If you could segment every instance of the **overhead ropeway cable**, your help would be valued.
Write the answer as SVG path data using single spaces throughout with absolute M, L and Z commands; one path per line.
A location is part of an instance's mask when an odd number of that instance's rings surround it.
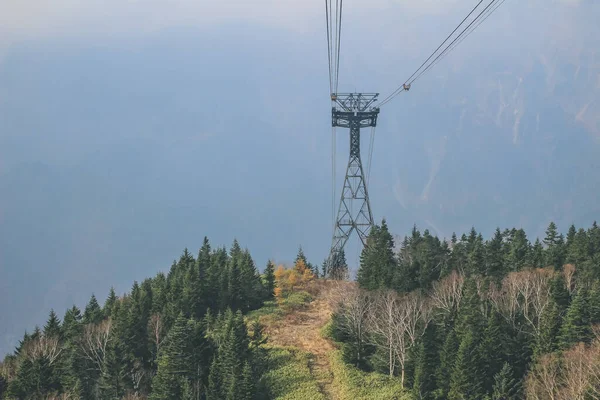
M 503 4 L 506 0 L 489 0 L 489 3 L 467 24 L 470 17 L 478 10 L 485 0 L 480 0 L 468 14 L 436 49 L 406 81 L 389 95 L 380 102 L 380 107 L 387 103 L 401 93 L 410 89 L 411 85 L 454 49 L 482 23 Z M 454 37 L 454 38 L 445 48 L 444 45 Z M 465 26 L 458 35 L 454 34 Z M 442 46 L 444 48 L 441 52 Z

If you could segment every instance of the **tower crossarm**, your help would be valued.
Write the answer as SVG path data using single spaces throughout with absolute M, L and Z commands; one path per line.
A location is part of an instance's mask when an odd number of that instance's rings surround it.
M 341 111 L 354 112 L 363 112 L 373 108 L 372 105 L 377 101 L 378 93 L 340 93 L 338 94 L 332 94 L 332 99 L 334 99 L 336 105 L 335 108 Z
M 349 128 L 354 124 L 358 124 L 358 127 L 362 128 L 371 127 L 375 127 L 377 123 L 377 118 L 379 113 L 379 109 L 373 109 L 372 111 L 364 112 L 357 112 L 339 111 L 334 108 L 332 111 L 332 126 L 336 127 Z

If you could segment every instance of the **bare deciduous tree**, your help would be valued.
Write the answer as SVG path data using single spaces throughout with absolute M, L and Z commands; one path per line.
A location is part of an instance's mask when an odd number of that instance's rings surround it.
M 455 271 L 454 270 L 451 274 L 442 280 L 433 283 L 431 293 L 430 291 L 430 296 L 433 302 L 433 306 L 444 312 L 449 313 L 459 308 L 462 297 L 462 292 L 464 284 L 464 276 Z
M 574 275 L 575 275 L 576 270 L 574 265 L 572 264 L 567 264 L 563 266 L 563 268 L 562 273 L 565 281 L 566 287 L 569 293 L 569 295 L 572 295 L 575 289 Z
M 558 400 L 560 383 L 559 384 L 560 374 L 560 361 L 557 356 L 553 354 L 549 354 L 542 357 L 536 365 L 531 370 L 526 380 L 526 398 L 529 400 Z
M 374 311 L 369 320 L 371 328 L 377 339 L 376 344 L 385 350 L 388 355 L 388 371 L 391 378 L 395 372 L 397 358 L 395 352 L 396 347 L 395 343 L 396 337 L 396 331 L 405 323 L 402 321 L 403 317 L 399 304 L 400 300 L 398 295 L 394 290 L 381 291 L 376 295 Z
M 57 359 L 63 351 L 63 348 L 60 344 L 58 338 L 42 335 L 37 338 L 28 342 L 23 349 L 23 353 L 25 357 L 32 361 L 39 358 L 46 358 L 51 366 Z
M 369 320 L 370 332 L 374 338 L 374 343 L 388 354 L 388 371 L 391 377 L 395 374 L 396 364 L 400 367 L 401 384 L 404 385 L 406 364 L 408 360 L 409 352 L 423 334 L 431 318 L 431 309 L 429 299 L 417 292 L 410 293 L 401 297 L 392 290 L 377 293 L 373 302 L 373 312 Z
M 544 356 L 531 368 L 526 381 L 526 390 L 527 398 L 532 400 L 543 399 L 570 400 L 600 399 L 600 341 L 596 340 L 590 345 L 580 343 L 559 355 L 553 354 Z
M 542 314 L 551 302 L 550 291 L 550 283 L 555 274 L 552 269 L 533 269 L 510 273 L 505 277 L 502 283 L 502 287 L 498 288 L 493 285 L 490 287 L 489 298 L 494 305 L 498 310 L 513 326 L 516 329 L 522 330 L 517 323 L 517 316 L 522 315 L 527 324 L 532 329 L 529 333 L 537 337 L 539 334 Z
M 156 356 L 160 349 L 160 347 L 166 336 L 166 331 L 165 329 L 162 315 L 159 313 L 157 314 L 153 314 L 150 319 L 148 325 L 149 323 L 150 341 L 154 344 L 156 351 Z
M 369 327 L 370 317 L 373 312 L 373 302 L 372 295 L 368 292 L 359 288 L 355 285 L 346 285 L 337 287 L 342 290 L 336 290 L 332 298 L 337 302 L 337 312 L 339 316 L 338 328 L 350 336 L 354 343 L 356 350 L 356 355 L 357 363 L 361 362 L 363 355 L 362 351 L 364 347 L 368 342 Z
M 96 324 L 90 324 L 85 326 L 81 343 L 81 348 L 84 355 L 89 361 L 91 361 L 97 371 L 102 371 L 103 366 L 106 355 L 107 347 L 110 339 L 110 335 L 112 327 L 112 322 L 110 318 Z

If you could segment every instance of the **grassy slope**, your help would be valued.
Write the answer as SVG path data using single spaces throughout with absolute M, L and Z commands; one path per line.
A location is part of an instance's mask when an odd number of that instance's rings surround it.
M 258 318 L 265 327 L 269 341 L 267 348 L 270 369 L 263 379 L 271 394 L 273 400 L 319 400 L 323 399 L 346 400 L 408 400 L 412 397 L 401 389 L 398 381 L 379 373 L 366 373 L 343 362 L 340 351 L 327 339 L 327 329 L 323 313 L 327 303 L 323 299 L 327 294 L 327 284 L 321 281 L 319 290 L 311 292 L 312 296 L 305 292 L 294 293 L 279 304 L 275 302 L 267 302 L 264 307 L 248 315 L 248 322 Z M 328 342 L 325 350 L 323 344 L 319 340 Z
M 288 348 L 276 346 L 269 348 L 269 362 L 270 370 L 263 378 L 265 384 L 268 388 L 273 399 L 282 400 L 325 400 L 326 398 L 320 391 L 318 384 L 315 378 L 311 373 L 309 366 L 311 361 L 311 355 L 295 348 Z
M 409 394 L 402 390 L 398 379 L 391 379 L 387 376 L 378 372 L 367 373 L 345 363 L 342 359 L 341 351 L 335 349 L 330 355 L 330 364 L 334 376 L 333 385 L 335 391 L 339 399 L 350 400 L 374 399 L 389 400 L 408 400 L 412 398 Z

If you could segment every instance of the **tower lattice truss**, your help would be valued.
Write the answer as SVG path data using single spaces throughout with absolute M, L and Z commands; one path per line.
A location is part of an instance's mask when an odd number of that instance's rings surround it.
M 355 229 L 364 246 L 366 243 L 366 239 L 374 223 L 370 204 L 365 176 L 360 154 L 360 138 L 361 128 L 372 127 L 376 126 L 379 108 L 373 107 L 373 103 L 376 101 L 378 94 L 350 93 L 352 94 L 338 94 L 334 97 L 336 103 L 332 110 L 332 126 L 337 127 L 348 128 L 350 135 L 350 153 L 338 210 L 334 231 L 330 256 L 330 262 L 343 249 L 351 234 Z

